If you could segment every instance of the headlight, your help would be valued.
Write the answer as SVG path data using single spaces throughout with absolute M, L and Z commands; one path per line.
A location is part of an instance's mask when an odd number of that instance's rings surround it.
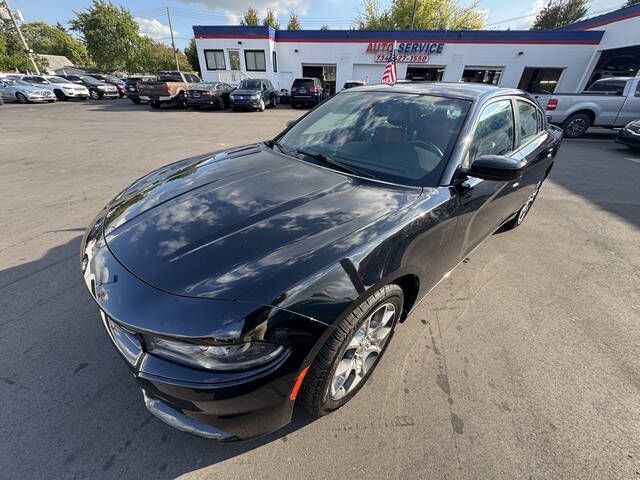
M 252 95 L 251 98 L 254 99 L 259 99 L 261 95 L 259 94 L 261 93 L 256 93 Z
M 624 127 L 625 129 L 635 133 L 640 133 L 640 122 L 638 121 L 634 121 L 630 122 Z
M 240 344 L 219 346 L 200 345 L 174 340 L 170 340 L 153 336 L 145 336 L 145 344 L 149 353 L 186 365 L 209 370 L 228 371 L 249 369 L 264 365 L 274 360 L 283 354 L 286 350 L 284 346 L 261 342 L 249 342 Z

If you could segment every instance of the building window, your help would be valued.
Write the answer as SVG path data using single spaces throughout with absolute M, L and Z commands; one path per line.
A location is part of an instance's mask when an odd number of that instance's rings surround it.
M 245 60 L 246 71 L 266 71 L 265 53 L 264 50 L 244 50 Z
M 237 50 L 228 50 L 229 59 L 230 65 L 230 69 L 233 70 L 241 70 L 240 58 L 239 51 Z
M 443 76 L 445 69 L 444 67 L 424 66 L 408 66 L 406 73 L 406 80 L 417 81 L 442 81 Z
M 531 93 L 554 93 L 558 82 L 562 72 L 562 68 L 540 68 L 526 67 L 524 70 L 518 86 L 518 88 Z
M 277 56 L 275 51 L 273 51 L 272 54 L 272 60 L 273 68 L 273 72 L 277 72 Z
M 500 79 L 503 71 L 502 68 L 488 67 L 465 67 L 461 81 L 466 82 L 481 83 L 495 85 L 499 85 Z
M 206 63 L 207 70 L 225 70 L 226 67 L 223 50 L 204 50 L 205 59 Z

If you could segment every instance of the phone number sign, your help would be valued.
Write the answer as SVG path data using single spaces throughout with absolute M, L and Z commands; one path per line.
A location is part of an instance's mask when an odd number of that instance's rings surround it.
M 442 53 L 444 48 L 444 43 L 434 42 L 396 42 L 396 60 L 400 63 L 427 63 L 431 55 L 438 55 Z M 375 54 L 375 63 L 385 63 L 389 61 L 390 55 L 394 47 L 394 42 L 369 42 L 365 53 Z

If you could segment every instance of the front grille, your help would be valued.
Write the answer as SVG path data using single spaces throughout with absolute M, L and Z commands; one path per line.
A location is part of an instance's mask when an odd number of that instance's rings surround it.
M 139 358 L 142 353 L 142 345 L 139 337 L 136 333 L 129 330 L 115 322 L 111 318 L 101 311 L 102 320 L 112 341 L 118 350 L 129 364 L 133 366 L 137 364 Z

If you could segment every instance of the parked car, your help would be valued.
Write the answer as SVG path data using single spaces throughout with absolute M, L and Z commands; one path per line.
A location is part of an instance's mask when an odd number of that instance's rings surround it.
M 518 227 L 529 212 L 552 165 L 563 135 L 560 129 L 548 125 L 535 99 L 523 91 L 483 85 L 433 83 L 370 86 L 342 91 L 268 141 L 224 150 L 169 164 L 134 182 L 104 207 L 83 236 L 80 259 L 85 283 L 100 311 L 106 332 L 138 381 L 147 409 L 173 427 L 216 440 L 240 440 L 273 431 L 289 422 L 296 401 L 316 416 L 326 415 L 347 403 L 368 380 L 393 336 L 394 330 L 435 286 L 497 229 Z M 389 407 L 380 403 L 380 413 Z
M 120 98 L 124 98 L 127 94 L 125 87 L 125 81 L 115 76 L 106 74 L 87 74 L 91 77 L 104 82 L 111 85 L 115 86 L 117 88 Z
M 58 100 L 62 101 L 66 100 L 77 99 L 85 100 L 89 98 L 89 91 L 85 86 L 81 85 L 75 84 L 63 78 L 55 76 L 35 75 L 21 77 L 23 80 L 33 85 L 48 89 L 52 91 Z
M 230 104 L 230 93 L 235 89 L 228 84 L 221 82 L 200 82 L 191 85 L 187 91 L 186 101 L 186 105 L 195 109 L 202 107 L 213 107 L 223 111 Z
M 239 84 L 236 90 L 230 94 L 231 104 L 234 110 L 245 109 L 255 109 L 262 111 L 269 107 L 275 107 L 277 104 L 277 94 L 271 82 L 267 79 L 244 79 Z
M 186 93 L 190 86 L 201 81 L 196 75 L 179 71 L 161 71 L 157 73 L 157 81 L 144 82 L 138 85 L 138 91 L 141 100 L 148 100 L 151 108 L 160 108 L 161 104 L 171 104 L 181 108 L 186 107 Z
M 614 77 L 624 77 L 635 76 L 640 67 L 640 54 L 623 54 L 611 58 L 593 71 L 590 81 L 593 82 L 600 79 Z
M 357 87 L 364 86 L 365 84 L 364 82 L 360 81 L 355 81 L 351 80 L 353 81 L 348 81 L 344 83 L 343 88 L 343 89 L 347 89 Z
M 320 80 L 316 78 L 296 78 L 293 83 L 291 89 L 291 107 L 295 108 L 299 105 L 316 105 L 325 99 L 325 91 Z
M 565 137 L 576 138 L 584 135 L 590 126 L 610 128 L 622 127 L 630 121 L 640 117 L 640 77 L 614 77 L 596 81 L 586 90 L 580 94 L 563 94 L 541 95 L 537 96 L 537 100 L 546 110 L 547 117 L 550 122 L 562 126 Z
M 58 76 L 78 85 L 84 85 L 89 91 L 90 98 L 93 100 L 119 98 L 119 93 L 116 87 L 94 78 L 88 75 L 82 75 L 72 74 L 70 75 L 58 75 Z
M 640 119 L 630 122 L 619 130 L 617 137 L 615 141 L 619 143 L 623 144 L 635 149 L 640 149 Z
M 9 78 L 0 78 L 0 94 L 4 101 L 22 103 L 55 102 L 56 98 L 53 92 L 49 89 L 36 86 L 22 80 Z
M 140 104 L 142 101 L 139 94 L 138 87 L 138 82 L 151 82 L 157 80 L 155 76 L 131 76 L 126 79 L 125 84 L 125 88 L 128 98 L 135 104 Z

